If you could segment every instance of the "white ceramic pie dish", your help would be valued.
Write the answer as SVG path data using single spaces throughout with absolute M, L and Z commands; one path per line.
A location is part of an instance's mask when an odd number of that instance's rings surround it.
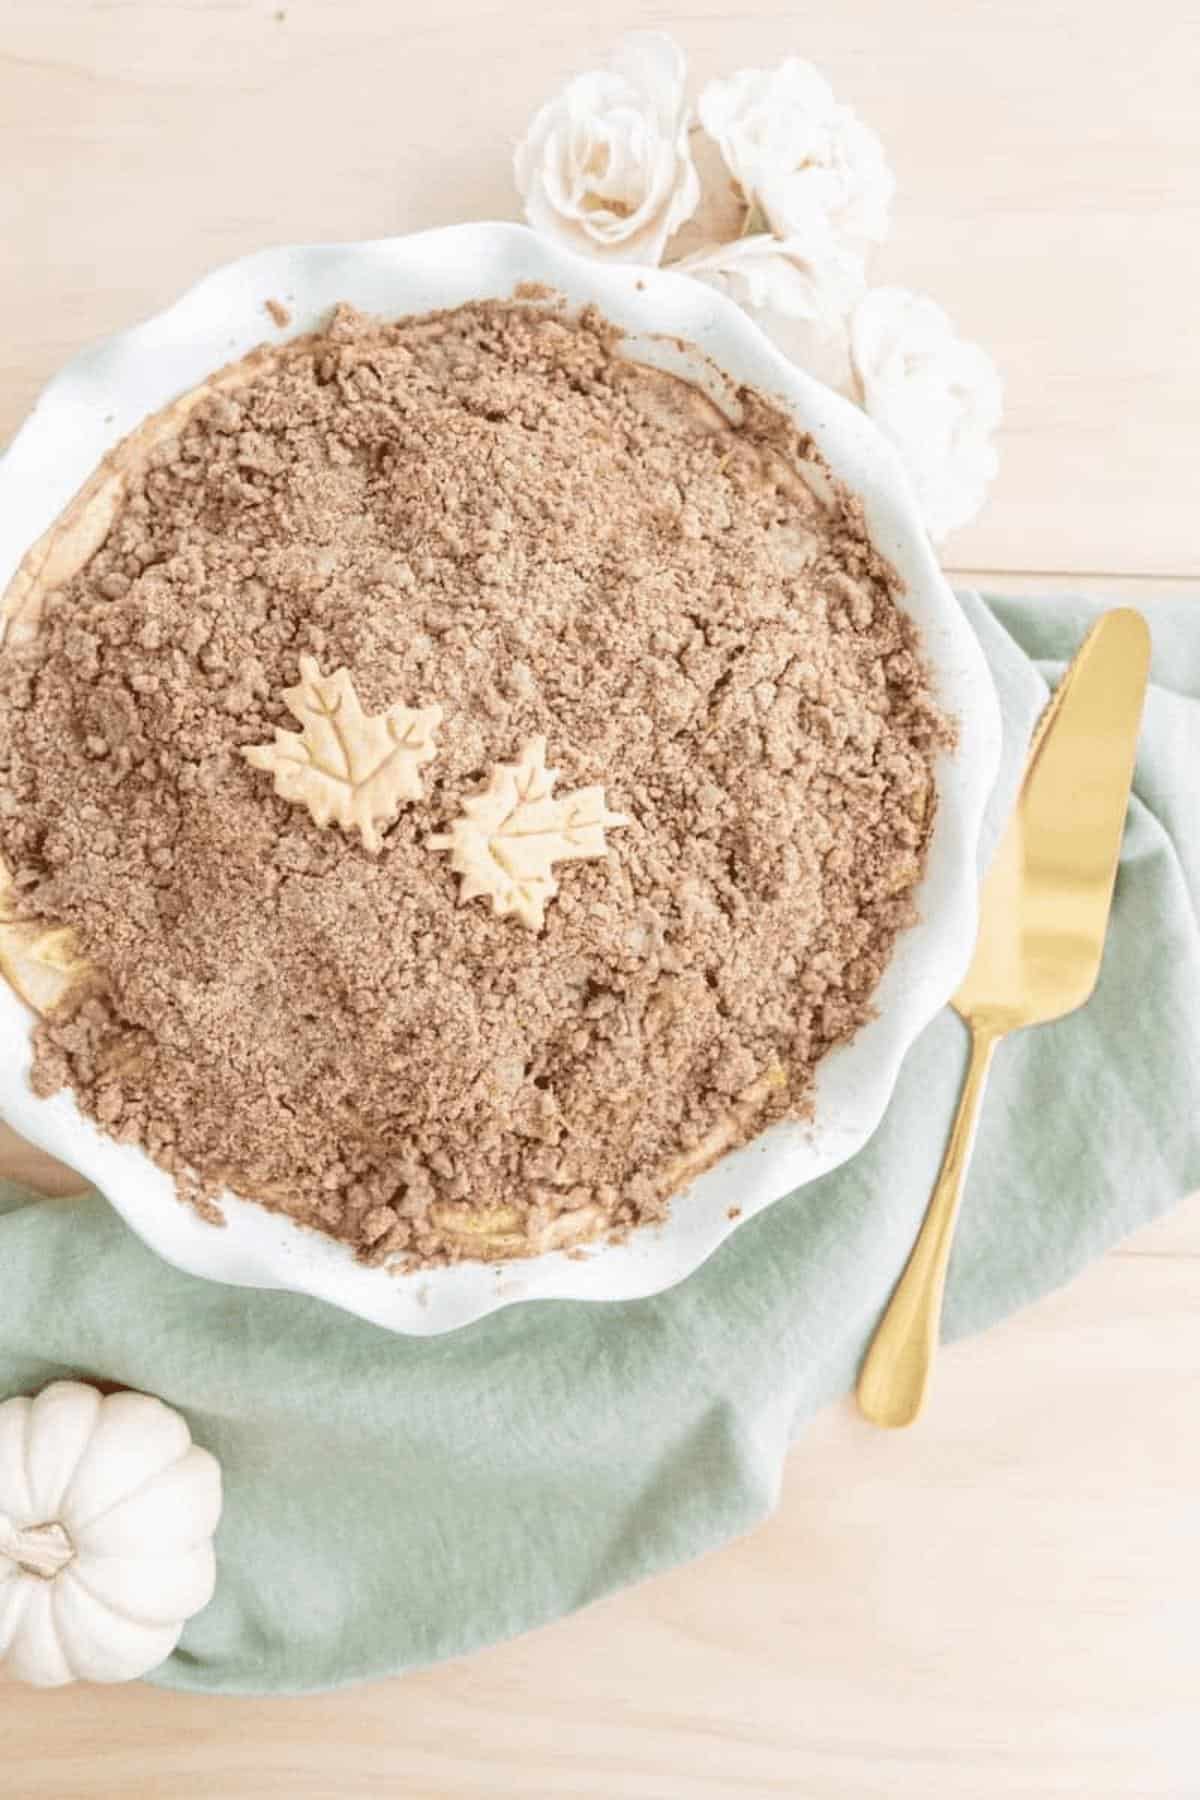
M 640 358 L 703 379 L 705 366 L 668 339 L 693 345 L 729 376 L 773 394 L 813 437 L 834 472 L 863 497 L 872 540 L 906 581 L 908 609 L 921 628 L 941 705 L 959 721 L 960 745 L 938 768 L 939 807 L 919 899 L 920 921 L 901 937 L 876 995 L 877 1016 L 819 1067 L 813 1124 L 779 1124 L 713 1168 L 676 1199 L 667 1223 L 638 1232 L 626 1243 L 490 1266 L 472 1263 L 405 1276 L 360 1266 L 344 1246 L 250 1203 L 225 1197 L 226 1228 L 211 1226 L 177 1200 L 170 1178 L 138 1150 L 106 1138 L 66 1091 L 43 1101 L 28 1088 L 33 1017 L 0 978 L 0 1113 L 17 1131 L 92 1180 L 140 1236 L 170 1263 L 205 1279 L 308 1293 L 392 1330 L 427 1336 L 466 1324 L 510 1303 L 532 1299 L 626 1300 L 655 1293 L 686 1277 L 740 1224 L 783 1195 L 852 1157 L 880 1122 L 905 1051 L 955 989 L 968 961 L 977 925 L 977 842 L 999 755 L 999 712 L 985 661 L 933 556 L 905 477 L 892 449 L 862 413 L 788 363 L 735 305 L 700 283 L 664 272 L 598 265 L 563 253 L 518 225 L 481 223 L 369 243 L 273 248 L 213 272 L 162 314 L 81 354 L 50 384 L 0 464 L 0 593 L 32 542 L 54 521 L 106 452 L 148 415 L 256 345 L 312 330 L 339 299 L 393 318 L 482 297 L 507 297 L 520 282 L 547 282 L 574 304 L 593 302 L 628 332 Z M 289 306 L 293 323 L 281 334 L 263 308 L 271 297 Z

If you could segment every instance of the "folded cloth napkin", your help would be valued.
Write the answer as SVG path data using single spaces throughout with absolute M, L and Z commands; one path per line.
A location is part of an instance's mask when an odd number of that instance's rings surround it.
M 948 1010 L 935 1020 L 909 1054 L 884 1123 L 855 1160 L 748 1221 L 691 1279 L 653 1300 L 611 1305 L 551 1302 L 517 1306 L 446 1338 L 406 1341 L 301 1297 L 220 1287 L 175 1272 L 141 1246 L 99 1195 L 59 1203 L 0 1188 L 0 1398 L 73 1374 L 156 1393 L 188 1415 L 195 1438 L 221 1457 L 227 1483 L 216 1596 L 154 1679 L 169 1687 L 226 1693 L 306 1691 L 401 1671 L 521 1632 L 748 1530 L 772 1510 L 790 1438 L 817 1406 L 846 1391 L 916 1232 L 939 1162 L 965 1062 L 965 1030 Z M 1200 604 L 1165 600 L 1146 607 L 1154 633 L 1153 679 L 1104 966 L 1094 999 L 1072 1018 L 1009 1042 L 996 1059 L 950 1273 L 945 1320 L 949 1338 L 978 1330 L 1050 1289 L 1200 1183 Z M 1100 606 L 1089 602 L 994 600 L 963 596 L 1003 700 L 1007 759 L 993 808 L 992 839 L 1011 801 L 1033 721 Z

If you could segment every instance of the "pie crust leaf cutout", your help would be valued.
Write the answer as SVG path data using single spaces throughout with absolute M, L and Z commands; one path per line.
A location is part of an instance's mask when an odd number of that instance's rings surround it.
M 559 891 L 552 865 L 561 861 L 603 858 L 607 853 L 605 830 L 629 824 L 626 816 L 608 811 L 602 785 L 590 786 L 558 798 L 552 793 L 559 771 L 545 767 L 546 739 L 540 736 L 528 742 L 516 764 L 497 763 L 485 790 L 463 801 L 462 813 L 447 833 L 430 838 L 430 848 L 451 851 L 451 867 L 462 876 L 460 902 L 490 895 L 497 916 L 516 915 L 529 930 L 542 931 L 546 904 Z
M 383 846 L 378 824 L 394 819 L 403 804 L 423 798 L 420 769 L 436 755 L 434 736 L 443 716 L 439 705 L 414 710 L 398 703 L 374 718 L 365 714 L 345 666 L 324 677 L 313 657 L 300 658 L 300 684 L 283 692 L 283 700 L 303 728 L 298 734 L 277 727 L 273 744 L 245 747 L 242 754 L 251 765 L 275 774 L 275 792 L 286 800 L 306 805 L 318 827 L 335 823 L 347 832 L 358 829 L 366 849 L 376 852 Z

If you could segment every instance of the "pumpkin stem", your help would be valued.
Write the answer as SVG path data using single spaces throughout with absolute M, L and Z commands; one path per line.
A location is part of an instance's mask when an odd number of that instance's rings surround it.
M 48 1580 L 54 1579 L 76 1556 L 75 1546 L 65 1528 L 59 1522 L 49 1522 L 20 1530 L 4 1515 L 0 1513 L 0 1557 L 14 1562 L 20 1571 Z

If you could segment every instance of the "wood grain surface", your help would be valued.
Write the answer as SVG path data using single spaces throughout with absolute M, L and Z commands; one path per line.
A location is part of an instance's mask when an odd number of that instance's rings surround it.
M 0 443 L 64 359 L 88 340 L 153 312 L 213 264 L 274 241 L 383 235 L 459 218 L 511 215 L 510 146 L 549 88 L 631 25 L 674 28 L 700 75 L 807 54 L 884 134 L 901 180 L 894 235 L 880 272 L 932 293 L 1001 360 L 1008 389 L 1003 471 L 986 515 L 948 546 L 951 568 L 996 590 L 1200 593 L 1197 453 L 1200 251 L 1200 24 L 1183 0 L 1146 0 L 1132 12 L 1108 0 L 872 0 L 805 11 L 779 0 L 543 8 L 520 0 L 0 0 Z M 844 1405 L 815 1421 L 792 1457 L 776 1519 L 748 1540 L 528 1638 L 404 1680 L 303 1701 L 206 1701 L 136 1687 L 38 1695 L 0 1684 L 0 1800 L 226 1800 L 614 1796 L 659 1800 L 779 1795 L 860 1800 L 1196 1800 L 1200 1795 L 1200 1409 L 1200 1198 L 1091 1268 L 1072 1288 L 944 1357 L 930 1414 L 913 1434 L 873 1433 Z M 0 1132 L 0 1167 L 68 1192 L 72 1182 Z

